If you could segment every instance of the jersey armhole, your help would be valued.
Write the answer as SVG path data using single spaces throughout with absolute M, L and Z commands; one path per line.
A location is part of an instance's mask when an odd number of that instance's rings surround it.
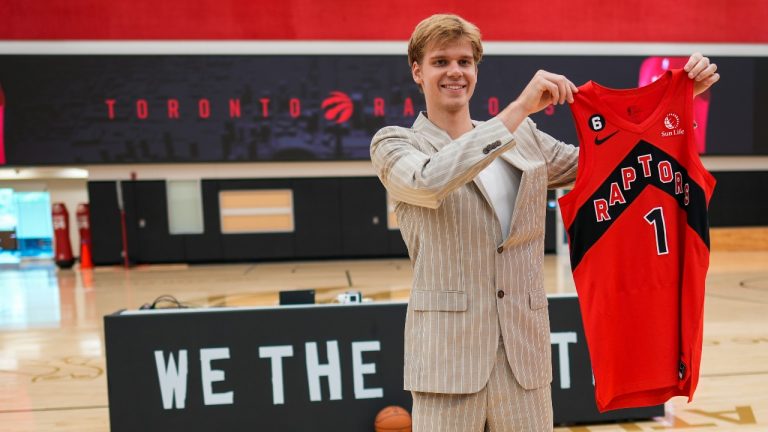
M 589 172 L 590 166 L 590 152 L 588 149 L 589 146 L 583 138 L 582 131 L 580 125 L 581 119 L 578 110 L 571 104 L 570 109 L 573 119 L 579 145 L 579 152 L 576 176 L 576 180 L 571 190 L 559 199 L 561 206 L 566 205 L 572 205 L 577 198 L 587 181 L 584 177 L 585 173 Z
M 684 80 L 685 113 L 684 118 L 690 119 L 690 123 L 686 125 L 691 132 L 687 135 L 686 144 L 690 159 L 706 183 L 707 189 L 707 204 L 716 183 L 714 176 L 704 167 L 697 149 L 694 131 L 695 116 L 694 109 L 694 100 L 693 91 L 695 83 L 693 79 L 688 78 L 687 74 L 681 71 L 681 75 Z

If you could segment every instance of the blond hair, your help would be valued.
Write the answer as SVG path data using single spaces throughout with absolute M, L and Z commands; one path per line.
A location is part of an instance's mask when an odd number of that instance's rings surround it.
M 480 31 L 477 26 L 454 14 L 435 14 L 423 20 L 415 28 L 408 43 L 408 55 L 409 67 L 415 62 L 420 64 L 423 59 L 426 50 L 432 45 L 440 47 L 447 43 L 452 42 L 464 37 L 471 43 L 475 63 L 479 64 L 483 54 Z

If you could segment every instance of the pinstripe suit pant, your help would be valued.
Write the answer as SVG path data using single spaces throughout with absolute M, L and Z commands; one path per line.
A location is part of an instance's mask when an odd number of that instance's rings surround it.
M 515 378 L 507 360 L 501 340 L 496 355 L 496 361 L 488 382 L 484 388 L 477 393 L 471 394 L 449 394 L 413 392 L 413 432 L 479 432 L 483 431 L 498 432 L 534 432 L 553 431 L 553 418 L 550 385 L 532 390 L 527 390 L 521 387 Z

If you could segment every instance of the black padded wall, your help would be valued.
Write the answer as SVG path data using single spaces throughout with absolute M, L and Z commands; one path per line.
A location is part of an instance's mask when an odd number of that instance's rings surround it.
M 95 265 L 116 264 L 122 262 L 122 248 L 120 215 L 118 207 L 118 196 L 115 181 L 88 181 L 88 189 L 91 223 L 92 245 L 92 258 Z
M 386 191 L 376 177 L 346 178 L 257 179 L 203 180 L 201 184 L 204 220 L 204 234 L 171 235 L 168 231 L 167 199 L 165 181 L 144 181 L 122 182 L 130 260 L 135 263 L 256 261 L 290 259 L 319 259 L 408 256 L 399 230 L 390 230 L 387 225 Z M 221 234 L 219 195 L 221 191 L 246 189 L 289 189 L 293 191 L 294 233 L 275 233 Z M 718 182 L 709 209 L 711 227 L 754 226 L 768 226 L 768 172 L 754 171 L 714 172 Z M 122 239 L 115 181 L 97 181 L 88 183 L 92 217 L 94 263 L 99 264 L 121 264 Z M 555 209 L 547 206 L 545 248 L 548 253 L 555 250 Z M 549 200 L 554 198 L 550 191 Z
M 734 172 L 713 172 L 717 182 L 710 204 L 709 210 L 710 222 L 711 227 L 768 226 L 768 171 L 736 171 Z

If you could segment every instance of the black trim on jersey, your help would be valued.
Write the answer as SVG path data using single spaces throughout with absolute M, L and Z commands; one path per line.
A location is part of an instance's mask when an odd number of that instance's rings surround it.
M 687 214 L 687 223 L 700 237 L 709 249 L 709 227 L 704 189 L 689 177 L 686 169 L 670 155 L 649 143 L 642 140 L 637 143 L 633 149 L 617 166 L 596 191 L 579 209 L 574 220 L 568 229 L 572 271 L 575 270 L 588 250 L 593 246 L 647 186 L 652 185 L 665 192 L 677 200 L 678 204 Z M 610 220 L 597 221 L 594 201 L 600 199 L 610 200 L 610 189 L 613 182 L 617 182 L 627 203 L 617 203 L 609 207 Z M 671 165 L 674 179 L 668 183 L 661 182 L 657 165 L 662 161 L 668 161 Z M 685 193 L 675 194 L 674 172 L 681 172 L 683 185 L 689 184 L 689 204 L 685 205 Z M 623 189 L 621 168 L 632 167 L 636 172 L 636 179 L 627 191 Z M 650 163 L 651 177 L 644 177 L 642 165 L 638 161 L 638 156 L 649 154 L 653 157 Z

